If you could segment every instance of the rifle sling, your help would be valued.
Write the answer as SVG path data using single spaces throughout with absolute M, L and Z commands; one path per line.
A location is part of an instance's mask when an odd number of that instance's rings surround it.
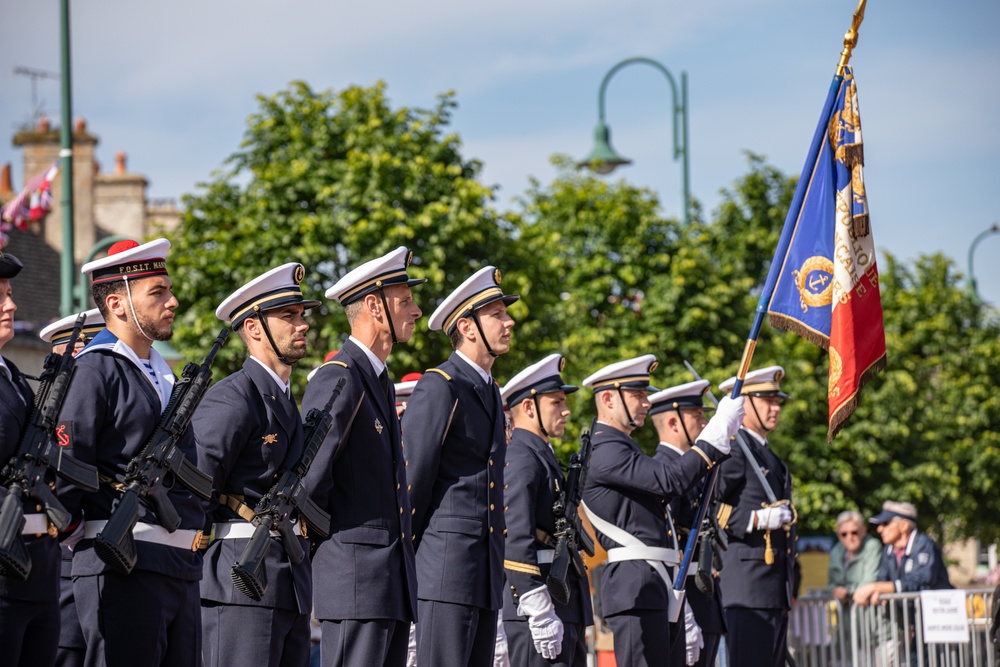
M 219 499 L 220 504 L 226 506 L 243 519 L 250 522 L 255 518 L 256 514 L 248 505 L 243 502 L 244 496 L 237 494 L 220 494 Z

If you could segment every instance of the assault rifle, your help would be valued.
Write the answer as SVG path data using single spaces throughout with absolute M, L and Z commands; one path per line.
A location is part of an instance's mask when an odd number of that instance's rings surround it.
M 562 604 L 568 604 L 570 597 L 570 590 L 567 581 L 568 570 L 571 563 L 579 576 L 585 576 L 586 568 L 578 550 L 582 548 L 591 557 L 595 553 L 593 540 L 582 526 L 578 512 L 590 463 L 592 449 L 590 428 L 585 428 L 581 434 L 581 449 L 571 457 L 564 490 L 556 500 L 552 509 L 556 519 L 554 538 L 556 542 L 552 565 L 546 580 L 546 586 L 554 600 Z
M 178 480 L 203 500 L 211 499 L 212 479 L 189 461 L 177 444 L 186 431 L 196 409 L 212 380 L 211 365 L 230 333 L 228 326 L 221 331 L 204 362 L 200 366 L 190 361 L 185 367 L 180 378 L 174 385 L 169 402 L 158 424 L 140 454 L 133 458 L 126 467 L 123 494 L 103 529 L 96 535 L 94 547 L 99 557 L 115 570 L 123 574 L 129 574 L 135 566 L 137 555 L 135 541 L 132 532 L 138 520 L 140 499 L 146 499 L 152 506 L 160 524 L 171 533 L 179 527 L 181 519 L 168 494 L 174 484 L 174 480 Z
M 264 561 L 270 547 L 271 530 L 277 532 L 280 536 L 289 561 L 296 565 L 304 559 L 304 552 L 293 530 L 294 521 L 292 514 L 296 511 L 300 520 L 304 519 L 310 530 L 324 537 L 329 536 L 331 517 L 310 498 L 302 482 L 334 422 L 330 409 L 342 390 L 346 380 L 342 377 L 336 385 L 324 409 L 311 408 L 307 414 L 305 425 L 305 445 L 303 453 L 293 468 L 285 471 L 277 482 L 258 502 L 251 522 L 256 528 L 240 557 L 232 567 L 231 576 L 235 587 L 251 599 L 260 602 L 268 586 Z
M 728 537 L 718 522 L 718 498 L 717 489 L 714 489 L 710 497 L 711 503 L 706 512 L 698 538 L 700 548 L 698 570 L 695 574 L 695 585 L 705 596 L 713 596 L 715 583 L 712 574 L 713 568 L 719 572 L 722 568 L 722 562 L 717 549 L 723 551 L 728 549 Z M 684 364 L 696 380 L 702 380 L 702 378 L 688 361 L 684 359 Z M 708 391 L 707 395 L 712 404 L 718 408 L 718 401 L 712 392 Z
M 97 491 L 99 482 L 96 467 L 80 461 L 66 453 L 65 446 L 70 444 L 69 438 L 57 428 L 57 421 L 65 400 L 75 369 L 73 341 L 78 339 L 86 317 L 82 312 L 75 323 L 70 342 L 62 355 L 48 354 L 45 360 L 39 388 L 28 425 L 23 434 L 17 452 L 0 473 L 8 492 L 0 508 L 0 574 L 20 580 L 26 580 L 31 570 L 31 560 L 21 536 L 25 523 L 21 499 L 25 495 L 40 502 L 52 525 L 60 532 L 65 531 L 71 522 L 71 515 L 57 498 L 50 485 L 52 478 L 50 471 L 84 491 Z

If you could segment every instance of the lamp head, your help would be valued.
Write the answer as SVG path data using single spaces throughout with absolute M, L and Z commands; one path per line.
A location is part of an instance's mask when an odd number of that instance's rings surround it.
M 594 136 L 595 140 L 593 149 L 584 159 L 577 164 L 577 168 L 588 168 L 597 173 L 602 175 L 610 173 L 618 166 L 631 164 L 631 160 L 618 155 L 610 145 L 610 129 L 605 123 L 601 122 L 595 128 Z

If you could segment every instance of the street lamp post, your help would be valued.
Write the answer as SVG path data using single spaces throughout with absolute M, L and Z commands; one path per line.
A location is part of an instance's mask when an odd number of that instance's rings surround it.
M 63 174 L 61 199 L 63 248 L 61 258 L 61 301 L 60 312 L 63 317 L 73 313 L 74 260 L 75 255 L 74 234 L 74 222 L 73 161 L 71 59 L 70 42 L 70 17 L 69 0 L 60 0 L 61 81 L 61 138 L 60 161 Z
M 968 284 L 970 291 L 975 298 L 979 300 L 976 281 L 974 276 L 973 267 L 973 256 L 976 246 L 986 237 L 991 234 L 1000 233 L 1000 224 L 995 222 L 988 228 L 976 236 L 970 246 L 968 253 Z
M 606 174 L 614 170 L 616 166 L 630 164 L 631 160 L 619 156 L 610 145 L 610 129 L 605 121 L 605 97 L 606 89 L 611 78 L 617 71 L 631 64 L 647 64 L 661 72 L 667 79 L 671 87 L 673 106 L 673 132 L 674 160 L 680 159 L 682 163 L 682 221 L 686 226 L 690 219 L 688 128 L 687 115 L 687 90 L 686 73 L 680 72 L 680 92 L 676 81 L 668 69 L 657 61 L 643 57 L 635 57 L 621 61 L 610 69 L 601 82 L 598 103 L 599 121 L 595 131 L 595 140 L 594 149 L 576 166 L 589 168 L 597 173 Z

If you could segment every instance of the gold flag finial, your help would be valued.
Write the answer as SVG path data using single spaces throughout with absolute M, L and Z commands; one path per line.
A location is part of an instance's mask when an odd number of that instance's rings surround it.
M 864 13 L 866 4 L 866 0 L 860 0 L 858 6 L 853 15 L 851 27 L 846 33 L 844 39 L 844 49 L 841 53 L 840 61 L 839 61 L 836 72 L 837 76 L 842 76 L 857 43 L 859 29 L 864 17 Z

